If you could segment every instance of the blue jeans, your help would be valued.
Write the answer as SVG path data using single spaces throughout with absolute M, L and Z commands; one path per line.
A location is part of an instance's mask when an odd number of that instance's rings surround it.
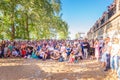
M 119 65 L 119 56 L 115 55 L 116 56 L 112 56 L 110 61 L 110 65 L 111 69 L 118 71 Z
M 119 66 L 117 73 L 119 80 L 120 78 L 120 68 Z
M 102 55 L 101 62 L 105 62 L 106 64 L 106 69 L 110 68 L 110 54 L 108 53 L 103 53 Z
M 106 54 L 106 58 L 107 64 L 106 65 L 106 69 L 110 69 L 110 54 Z
M 88 56 L 88 49 L 86 48 L 82 49 L 84 50 L 84 56 L 87 60 Z
M 120 78 L 120 66 L 118 65 L 118 68 L 117 73 L 119 80 Z M 119 65 L 120 63 L 119 64 L 120 61 L 120 56 L 118 56 L 118 63 Z

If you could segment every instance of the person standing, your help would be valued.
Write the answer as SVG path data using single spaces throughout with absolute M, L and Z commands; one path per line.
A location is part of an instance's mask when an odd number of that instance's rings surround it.
M 113 38 L 112 49 L 111 48 L 111 52 L 110 56 L 111 54 L 110 66 L 112 70 L 112 72 L 113 72 L 117 73 L 119 66 L 119 56 L 118 56 L 120 48 L 119 46 L 119 42 L 118 38 Z
M 96 38 L 94 46 L 95 48 L 95 57 L 97 61 L 99 61 L 100 51 L 99 47 L 100 49 L 100 47 L 98 38 L 97 40 Z
M 103 49 L 103 53 L 102 56 L 101 61 L 103 64 L 104 67 L 105 65 L 105 70 L 103 71 L 108 71 L 110 68 L 110 53 L 112 48 L 111 47 L 112 43 L 111 45 L 110 38 L 108 36 L 105 40 L 105 44 Z
M 104 46 L 104 41 L 102 36 L 99 41 L 99 45 L 100 53 L 100 58 L 102 54 L 102 49 Z
M 94 40 L 91 40 L 90 43 L 90 48 L 89 52 L 91 57 L 89 58 L 93 60 L 95 56 L 95 51 L 94 44 Z
M 83 46 L 84 56 L 87 60 L 88 56 L 88 51 L 90 46 L 86 38 L 83 43 Z
M 83 51 L 84 47 L 83 44 L 84 40 L 81 40 L 80 43 L 80 47 L 82 50 L 82 54 L 84 57 L 84 49 Z

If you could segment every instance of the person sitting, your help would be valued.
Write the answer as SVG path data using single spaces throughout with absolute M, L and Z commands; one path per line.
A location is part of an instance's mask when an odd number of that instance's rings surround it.
M 12 53 L 11 57 L 18 57 L 19 53 L 17 52 L 15 48 L 14 47 Z
M 63 62 L 64 60 L 63 56 L 62 56 L 60 52 L 59 62 Z
M 41 59 L 46 60 L 47 56 L 47 55 L 43 50 L 42 48 L 38 53 L 38 57 Z
M 37 53 L 35 49 L 34 48 L 31 56 L 31 58 L 36 59 L 38 59 L 38 57 L 36 53 Z
M 27 52 L 25 56 L 25 58 L 30 58 L 32 54 L 32 50 L 29 49 L 31 48 L 27 48 Z
M 51 59 L 56 60 L 58 60 L 60 58 L 60 54 L 59 51 L 54 51 L 53 55 L 52 53 L 51 55 Z
M 83 49 L 79 49 L 77 54 L 75 54 L 75 61 L 73 62 L 77 63 L 79 59 L 82 60 L 83 59 L 82 50 Z
M 68 60 L 67 59 L 67 55 L 66 50 L 64 50 L 61 55 L 62 56 L 64 61 Z
M 26 49 L 24 47 L 23 50 L 22 48 L 20 52 L 22 57 L 25 57 L 26 53 Z

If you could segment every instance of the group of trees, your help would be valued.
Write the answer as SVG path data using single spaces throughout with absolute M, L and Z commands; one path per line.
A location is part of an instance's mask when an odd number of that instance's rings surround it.
M 0 0 L 0 39 L 12 39 L 10 40 L 19 39 L 50 39 L 54 37 L 59 36 L 60 39 L 66 39 L 68 35 L 68 24 L 64 21 L 63 21 L 61 17 L 62 17 L 60 13 L 61 9 L 61 1 L 59 0 Z

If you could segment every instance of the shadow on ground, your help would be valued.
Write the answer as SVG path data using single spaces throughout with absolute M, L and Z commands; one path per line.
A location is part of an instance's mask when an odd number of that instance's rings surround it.
M 77 65 L 78 64 L 66 65 L 68 64 L 67 62 L 65 63 L 54 62 L 53 60 L 53 63 L 50 61 L 31 60 L 16 59 L 13 60 L 5 59 L 3 60 L 1 60 L 0 63 L 1 64 L 0 67 L 0 80 L 104 80 L 105 77 L 107 77 L 105 73 L 101 70 L 100 65 L 99 65 L 95 62 L 89 63 L 92 61 L 84 61 L 81 63 Z M 18 63 L 19 63 L 21 64 L 18 65 Z M 16 61 L 18 62 L 16 64 Z M 12 62 L 12 67 L 11 65 Z M 14 60 L 16 60 L 15 62 Z M 5 61 L 5 64 L 4 62 Z M 8 66 L 5 66 L 6 65 Z

